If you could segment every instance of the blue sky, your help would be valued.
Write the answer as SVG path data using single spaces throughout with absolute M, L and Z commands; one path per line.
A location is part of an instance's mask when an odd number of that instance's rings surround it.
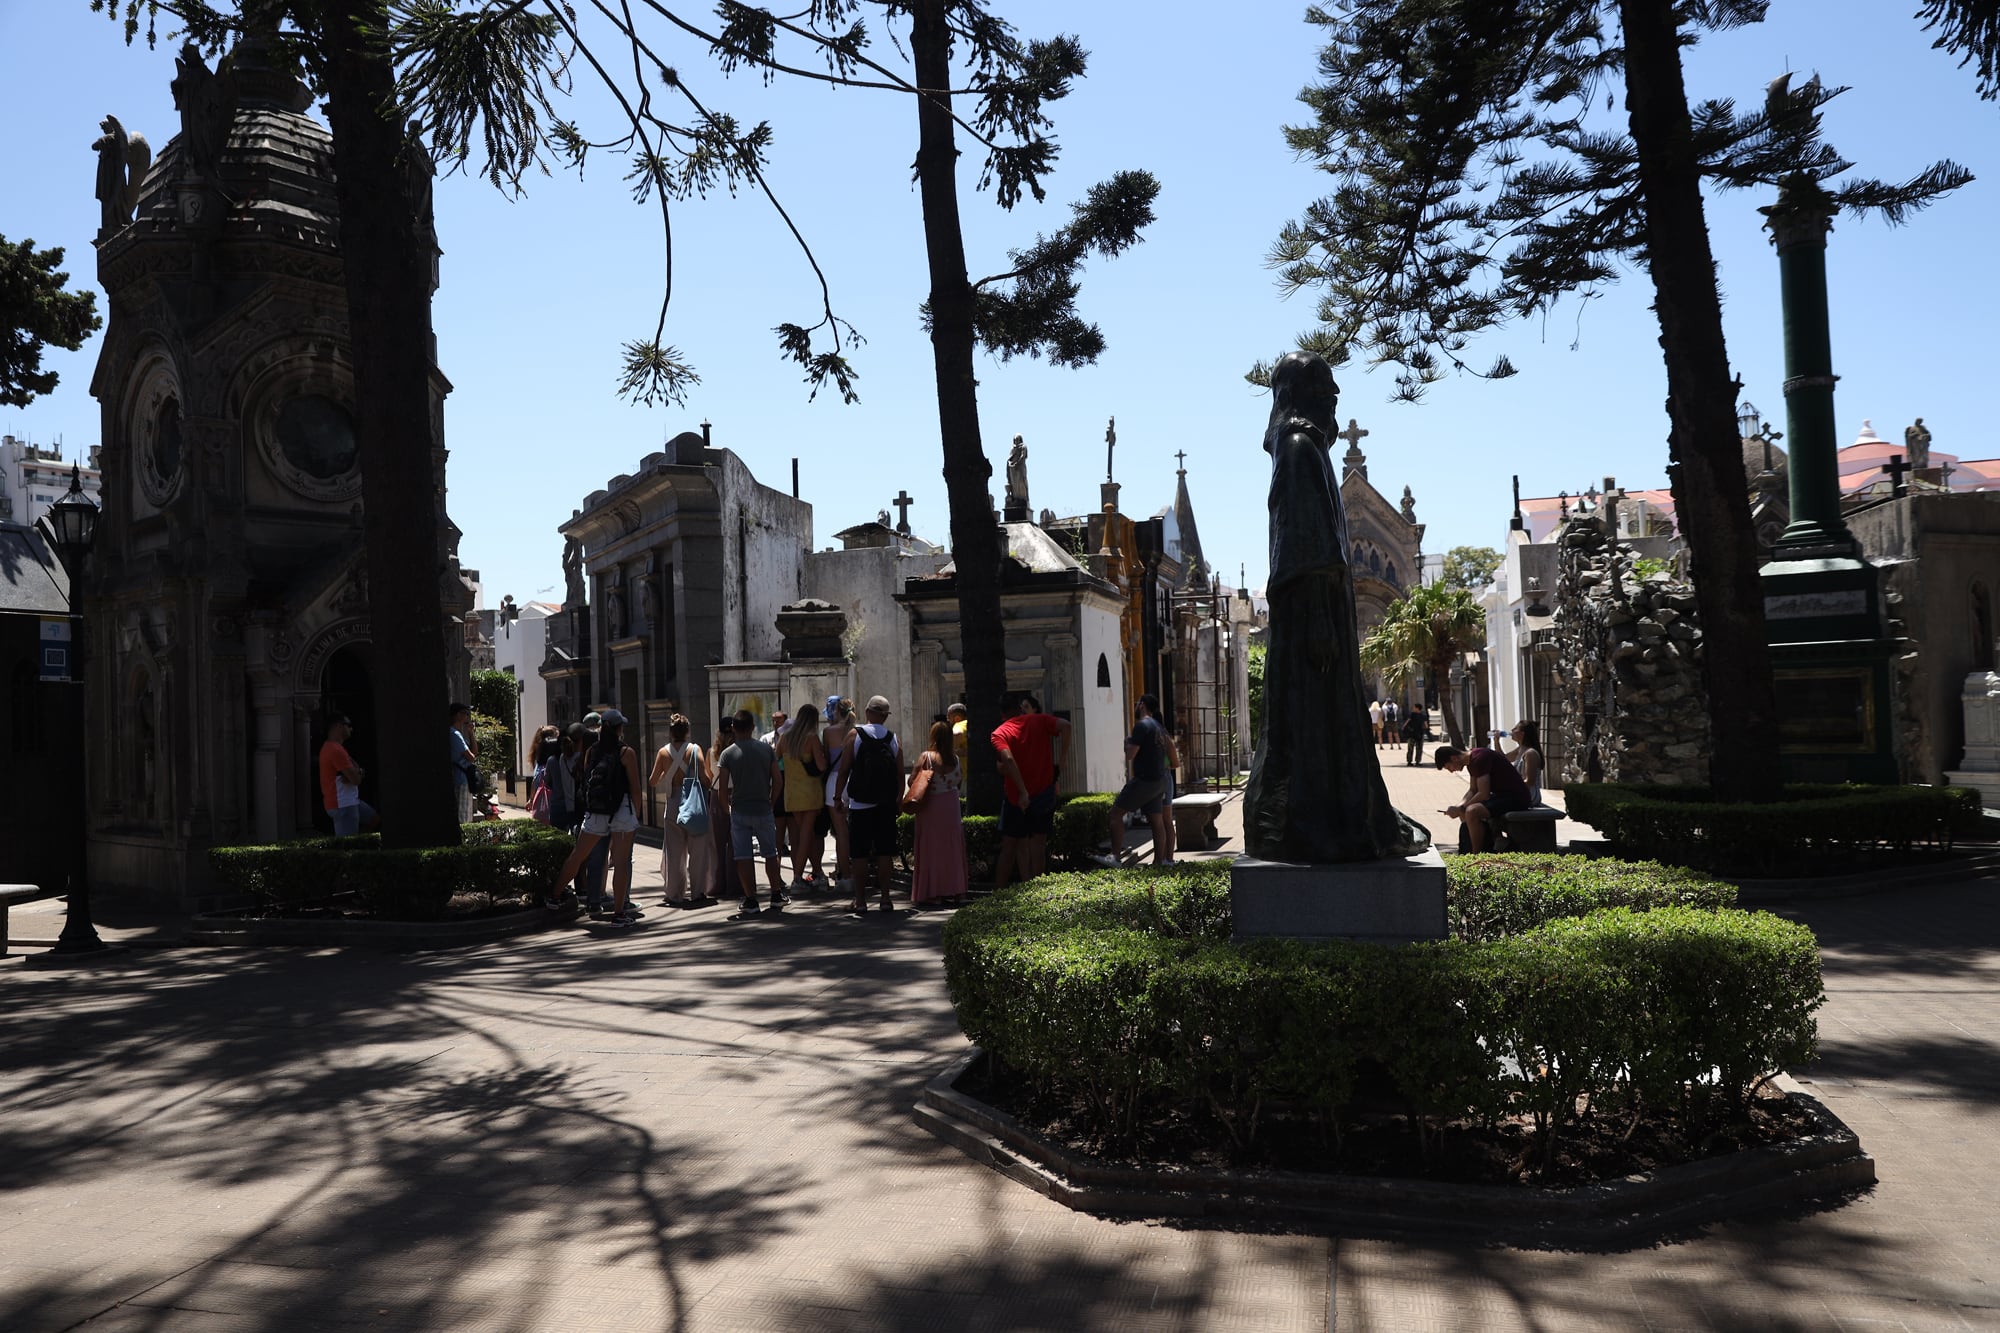
M 484 572 L 487 605 L 559 588 L 559 524 L 594 489 L 702 418 L 770 484 L 785 485 L 796 456 L 821 546 L 908 487 L 920 535 L 948 535 L 929 350 L 915 313 L 927 289 L 920 210 L 910 179 L 915 110 L 897 95 L 721 77 L 696 45 L 663 44 L 706 103 L 776 127 L 770 179 L 827 270 L 838 311 L 862 330 L 860 405 L 817 400 L 776 352 L 773 324 L 816 317 L 812 272 L 761 199 L 723 195 L 676 207 L 676 296 L 666 335 L 704 375 L 685 408 L 630 406 L 615 395 L 620 344 L 650 334 L 663 270 L 657 213 L 631 204 L 614 159 L 531 181 L 512 202 L 474 176 L 441 180 L 437 194 L 443 281 L 435 311 L 441 365 L 456 387 L 446 408 L 451 514 L 464 531 L 463 562 Z M 1181 449 L 1211 562 L 1262 583 L 1266 463 L 1258 447 L 1266 399 L 1240 378 L 1251 361 L 1280 352 L 1311 317 L 1309 300 L 1281 301 L 1263 260 L 1272 236 L 1326 180 L 1286 151 L 1279 127 L 1304 116 L 1295 94 L 1313 77 L 1317 45 L 1298 4 L 1003 3 L 997 7 L 1029 35 L 1075 30 L 1091 54 L 1090 75 L 1053 112 L 1064 153 L 1046 205 L 1005 212 L 972 190 L 976 158 L 960 167 L 972 274 L 1002 271 L 1006 250 L 1062 223 L 1068 201 L 1118 168 L 1144 167 L 1162 179 L 1159 219 L 1136 250 L 1085 272 L 1082 305 L 1109 340 L 1102 362 L 1081 371 L 981 360 L 982 433 L 997 472 L 1014 433 L 1027 437 L 1033 505 L 1071 514 L 1095 507 L 1107 417 L 1118 418 L 1117 470 L 1128 511 L 1169 502 Z M 1940 449 L 1971 459 L 2000 453 L 1990 422 L 1988 334 L 2000 292 L 1989 222 L 2000 177 L 2000 113 L 1895 4 L 1776 0 L 1767 24 L 1707 39 L 1686 56 L 1692 93 L 1756 101 L 1769 78 L 1788 67 L 1854 88 L 1828 109 L 1829 138 L 1866 173 L 1899 179 L 1948 156 L 1981 178 L 1903 228 L 1841 221 L 1829 252 L 1842 443 L 1869 417 L 1886 438 L 1921 414 Z M 1522 372 L 1509 381 L 1447 380 L 1418 405 L 1390 403 L 1391 373 L 1344 369 L 1341 415 L 1360 418 L 1374 482 L 1393 498 L 1411 484 L 1431 551 L 1503 538 L 1512 472 L 1529 495 L 1578 490 L 1610 473 L 1631 487 L 1661 485 L 1666 457 L 1665 387 L 1647 278 L 1635 272 L 1596 301 L 1483 338 L 1467 359 L 1480 367 L 1504 350 Z M 115 27 L 81 0 L 0 0 L 0 234 L 66 247 L 74 285 L 94 286 L 93 137 L 108 111 L 161 146 L 175 131 L 169 50 L 125 49 Z M 1732 364 L 1766 415 L 1782 416 L 1777 268 L 1750 195 L 1709 199 Z M 0 432 L 83 447 L 99 439 L 92 341 L 80 354 L 50 353 L 62 385 L 24 410 L 0 410 Z M 569 115 L 600 132 L 611 127 L 600 98 L 581 83 Z

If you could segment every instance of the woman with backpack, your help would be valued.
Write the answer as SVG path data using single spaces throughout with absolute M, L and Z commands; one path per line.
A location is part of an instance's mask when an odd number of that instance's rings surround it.
M 575 846 L 544 902 L 551 909 L 560 908 L 568 897 L 569 885 L 599 842 L 609 838 L 609 856 L 614 878 L 614 899 L 609 920 L 611 924 L 623 926 L 634 923 L 640 915 L 629 903 L 632 845 L 638 826 L 632 795 L 640 790 L 636 753 L 622 738 L 625 716 L 614 708 L 600 713 L 601 729 L 597 740 L 588 753 L 581 796 L 585 817 Z
M 713 779 L 709 763 L 700 746 L 690 740 L 691 723 L 677 712 L 669 719 L 669 742 L 659 749 L 649 779 L 649 787 L 665 786 L 665 806 L 662 825 L 662 870 L 665 905 L 681 908 L 704 907 L 715 900 L 708 896 L 709 828 L 709 791 Z

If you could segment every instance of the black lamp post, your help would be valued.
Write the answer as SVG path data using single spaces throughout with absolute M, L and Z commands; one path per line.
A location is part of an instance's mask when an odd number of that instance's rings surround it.
M 73 466 L 69 489 L 42 520 L 44 532 L 64 568 L 69 584 L 68 596 L 72 618 L 78 618 L 83 597 L 84 571 L 94 541 L 100 508 L 83 493 L 79 466 Z M 76 815 L 76 831 L 65 924 L 53 952 L 60 954 L 93 952 L 108 948 L 96 932 L 92 918 L 85 843 L 88 817 L 88 781 L 82 781 L 73 805 Z M 83 765 L 88 759 L 79 760 L 79 777 L 83 778 Z M 81 652 L 75 652 L 73 661 L 81 664 Z M 81 669 L 75 670 L 80 683 Z

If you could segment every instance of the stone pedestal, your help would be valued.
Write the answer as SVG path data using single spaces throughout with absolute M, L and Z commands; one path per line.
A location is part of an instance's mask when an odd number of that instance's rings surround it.
M 1961 770 L 1947 771 L 1944 777 L 1950 785 L 1971 787 L 1980 791 L 1983 805 L 1988 808 L 2000 808 L 2000 672 L 1976 671 L 1965 677 L 1961 694 L 1965 743 Z
M 1414 857 L 1329 865 L 1302 865 L 1241 858 L 1231 868 L 1231 902 L 1235 941 L 1267 936 L 1306 939 L 1349 939 L 1374 943 L 1404 943 L 1447 936 L 1446 874 L 1441 854 L 1434 848 Z

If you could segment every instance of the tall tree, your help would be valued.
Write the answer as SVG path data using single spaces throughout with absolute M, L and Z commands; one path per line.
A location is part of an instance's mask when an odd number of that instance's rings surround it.
M 1500 552 L 1490 547 L 1460 546 L 1452 549 L 1444 556 L 1440 578 L 1446 586 L 1476 592 L 1486 586 L 1491 581 L 1503 558 Z
M 59 380 L 55 371 L 41 372 L 42 353 L 49 345 L 74 352 L 102 322 L 95 309 L 95 292 L 67 292 L 68 273 L 60 270 L 65 251 L 60 247 L 37 251 L 31 239 L 11 244 L 0 234 L 0 406 L 23 408 L 36 397 L 52 392 Z
M 449 845 L 459 839 L 446 735 L 448 695 L 444 549 L 439 518 L 444 474 L 431 414 L 431 238 L 417 205 L 421 165 L 396 103 L 389 0 L 244 0 L 230 7 L 197 0 L 109 0 L 109 12 L 123 16 L 128 42 L 138 33 L 143 13 L 149 42 L 162 11 L 182 22 L 189 37 L 213 53 L 245 33 L 259 34 L 302 60 L 310 83 L 324 96 L 333 140 L 343 276 L 347 296 L 364 522 L 384 839 L 397 846 Z
M 1818 107 L 1841 91 L 1812 84 L 1779 115 L 1738 111 L 1728 99 L 1689 104 L 1681 56 L 1703 33 L 1762 20 L 1765 0 L 1354 0 L 1336 14 L 1315 7 L 1307 19 L 1327 32 L 1319 82 L 1301 94 L 1315 120 L 1285 132 L 1292 146 L 1337 180 L 1336 189 L 1283 229 L 1271 255 L 1288 287 L 1321 289 L 1318 327 L 1299 342 L 1339 363 L 1355 349 L 1399 367 L 1398 395 L 1413 400 L 1449 369 L 1470 370 L 1461 357 L 1472 337 L 1497 323 L 1545 312 L 1565 294 L 1595 292 L 1633 263 L 1650 275 L 1668 384 L 1670 475 L 1692 563 L 1706 643 L 1714 789 L 1725 799 L 1773 799 L 1781 787 L 1777 717 L 1730 369 L 1701 190 L 1774 185 L 1795 171 L 1824 182 L 1852 166 L 1821 140 Z M 1843 211 L 1875 211 L 1894 223 L 1970 177 L 1947 161 L 1897 185 L 1852 180 L 1829 193 Z M 1621 82 L 1626 114 L 1623 128 L 1594 128 L 1592 105 L 1610 104 Z M 1496 378 L 1515 373 L 1503 356 L 1482 374 Z
M 1960 56 L 1960 65 L 1974 64 L 1980 96 L 1988 101 L 2000 96 L 2000 0 L 1924 0 L 1918 14 L 1926 30 L 1939 30 L 1932 46 Z
M 1389 604 L 1382 622 L 1361 642 L 1360 657 L 1364 668 L 1381 672 L 1391 688 L 1401 691 L 1421 674 L 1438 693 L 1450 744 L 1464 746 L 1464 737 L 1454 709 L 1449 684 L 1452 664 L 1468 652 L 1485 646 L 1485 617 L 1470 591 L 1440 583 L 1422 587 Z
M 628 7 L 595 0 L 578 10 L 559 0 L 454 4 L 446 0 L 410 0 L 396 37 L 405 70 L 404 95 L 429 121 L 440 159 L 464 164 L 483 154 L 482 174 L 505 189 L 542 163 L 545 147 L 579 167 L 594 150 L 626 154 L 636 197 L 659 207 L 668 244 L 667 282 L 653 335 L 628 344 L 622 390 L 641 401 L 681 401 L 699 375 L 664 337 L 672 295 L 671 205 L 720 186 L 754 185 L 777 210 L 810 260 L 812 251 L 781 205 L 764 169 L 773 132 L 767 122 L 745 127 L 698 96 L 670 54 L 691 40 L 727 74 L 741 70 L 906 96 L 916 109 L 915 177 L 924 221 L 930 294 L 920 313 L 932 341 L 943 469 L 949 503 L 972 745 L 968 795 L 974 810 L 997 810 L 1002 795 L 987 737 L 1000 720 L 1005 667 L 999 583 L 1002 549 L 993 519 L 978 408 L 975 352 L 980 346 L 1004 360 L 1023 354 L 1074 368 L 1096 361 L 1105 339 L 1077 310 L 1079 269 L 1088 256 L 1113 257 L 1137 242 L 1152 218 L 1158 183 L 1144 171 L 1124 171 L 1088 190 L 1062 227 L 1009 254 L 1003 271 L 973 281 L 966 262 L 956 170 L 962 135 L 986 153 L 977 184 L 1010 211 L 1028 194 L 1041 201 L 1059 153 L 1046 112 L 1085 72 L 1086 54 L 1075 37 L 1023 41 L 986 0 L 811 0 L 791 11 L 723 0 L 710 26 L 659 0 Z M 829 286 L 815 259 L 820 301 L 814 322 L 778 325 L 780 353 L 800 365 L 815 393 L 829 383 L 849 402 L 855 401 L 854 331 L 835 311 Z M 542 89 L 559 85 L 574 60 L 607 87 L 624 116 L 616 136 L 600 142 L 553 116 Z M 863 13 L 877 10 L 907 62 L 877 60 Z M 565 46 L 555 51 L 518 20 L 530 9 L 559 29 Z

